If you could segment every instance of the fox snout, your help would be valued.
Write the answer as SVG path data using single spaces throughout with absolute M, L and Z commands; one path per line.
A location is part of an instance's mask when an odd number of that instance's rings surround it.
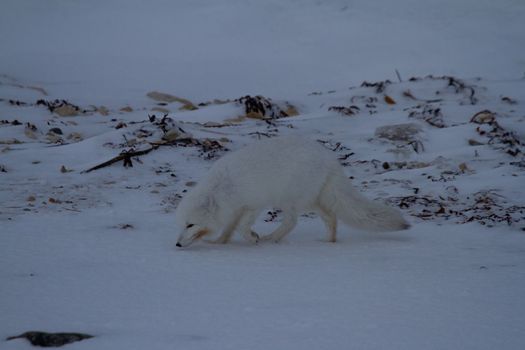
M 211 230 L 205 227 L 201 227 L 197 225 L 192 225 L 186 228 L 180 235 L 178 240 L 175 247 L 183 248 L 188 246 L 194 242 L 211 233 Z

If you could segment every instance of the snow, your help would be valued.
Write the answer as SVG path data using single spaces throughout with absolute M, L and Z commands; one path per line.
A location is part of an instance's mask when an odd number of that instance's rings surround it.
M 27 340 L 2 340 L 29 330 L 90 333 L 96 337 L 66 346 L 72 349 L 342 349 L 522 349 L 525 345 L 525 236 L 523 152 L 513 156 L 507 151 L 522 150 L 525 133 L 525 46 L 524 5 L 522 1 L 312 1 L 74 1 L 3 1 L 0 8 L 0 122 L 0 167 L 0 349 L 32 349 Z M 295 134 L 322 141 L 339 157 L 354 185 L 368 197 L 399 206 L 413 226 L 409 231 L 377 234 L 364 233 L 340 226 L 337 244 L 326 243 L 323 224 L 313 215 L 304 215 L 283 243 L 251 245 L 238 236 L 228 245 L 200 244 L 177 250 L 174 212 L 179 200 L 225 150 L 204 149 L 200 146 L 160 146 L 124 169 L 121 162 L 86 173 L 88 169 L 134 147 L 142 151 L 164 136 L 159 123 L 164 113 L 153 108 L 169 109 L 167 128 L 182 130 L 198 140 L 212 139 L 231 151 L 262 137 Z M 241 117 L 245 107 L 233 100 L 248 94 L 271 98 L 275 108 L 296 107 L 300 115 L 266 121 Z M 394 141 L 375 136 L 377 127 L 414 122 L 421 130 L 412 140 Z M 62 117 L 35 103 L 39 100 L 64 99 L 88 112 Z M 153 89 L 189 99 L 200 108 L 181 112 L 181 103 L 160 104 L 145 95 Z M 503 133 L 491 134 L 495 125 L 472 123 L 472 116 L 487 109 L 501 127 L 522 144 L 503 140 Z M 281 219 L 261 215 L 254 229 L 268 233 Z M 360 87 L 362 80 L 373 82 L 391 80 L 380 93 L 376 87 Z M 353 116 L 336 112 L 332 107 L 358 107 Z M 50 128 L 60 128 L 63 135 L 47 135 Z M 396 68 L 404 81 L 398 83 Z M 396 102 L 386 103 L 385 94 Z
M 89 331 L 99 337 L 74 346 L 78 348 L 91 348 L 164 349 L 176 346 L 189 349 L 288 348 L 339 348 L 355 345 L 361 348 L 419 348 L 440 349 L 448 347 L 492 349 L 496 347 L 519 349 L 523 343 L 523 245 L 518 248 L 519 234 L 494 229 L 449 227 L 445 230 L 434 225 L 419 225 L 409 233 L 345 236 L 340 243 L 333 245 L 318 241 L 319 224 L 300 224 L 295 235 L 285 244 L 252 246 L 239 242 L 224 246 L 199 245 L 190 250 L 173 251 L 173 234 L 165 229 L 170 223 L 164 216 L 155 226 L 138 226 L 136 234 L 107 228 L 110 224 L 124 218 L 119 214 L 113 219 L 95 212 L 82 214 L 87 223 L 76 228 L 68 216 L 31 218 L 14 226 L 2 243 L 11 248 L 2 255 L 2 266 L 9 266 L 3 275 L 10 283 L 3 287 L 4 335 L 30 328 L 56 330 L 60 329 Z M 21 343 L 5 343 L 5 349 L 20 349 Z M 34 244 L 37 236 L 46 237 Z M 56 229 L 66 227 L 67 234 Z

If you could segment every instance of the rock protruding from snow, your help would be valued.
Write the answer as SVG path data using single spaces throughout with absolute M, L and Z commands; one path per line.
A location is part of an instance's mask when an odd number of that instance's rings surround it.
M 50 333 L 38 331 L 29 331 L 19 335 L 6 338 L 7 341 L 17 339 L 27 339 L 33 346 L 50 347 L 58 347 L 75 342 L 95 337 L 89 334 L 77 333 Z

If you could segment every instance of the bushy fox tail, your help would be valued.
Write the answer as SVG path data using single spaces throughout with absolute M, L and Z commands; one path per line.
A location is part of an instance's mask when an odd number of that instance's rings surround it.
M 320 197 L 320 202 L 321 206 L 335 214 L 337 218 L 350 226 L 369 231 L 394 231 L 407 229 L 411 226 L 403 217 L 401 213 L 396 209 L 368 199 L 359 193 L 353 186 L 350 180 L 348 180 L 343 173 L 330 176 Z

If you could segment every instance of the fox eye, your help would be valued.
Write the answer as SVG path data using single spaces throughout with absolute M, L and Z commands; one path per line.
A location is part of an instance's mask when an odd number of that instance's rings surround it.
M 190 228 L 194 226 L 194 224 L 189 224 L 185 227 L 188 228 Z

